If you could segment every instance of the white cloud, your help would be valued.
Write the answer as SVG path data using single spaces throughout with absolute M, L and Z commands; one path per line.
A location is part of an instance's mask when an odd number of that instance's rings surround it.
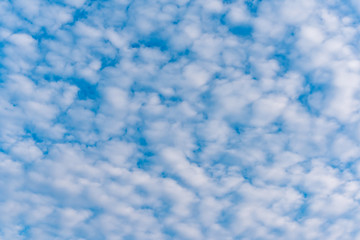
M 274 121 L 282 112 L 286 106 L 287 102 L 287 98 L 280 96 L 267 96 L 264 98 L 262 98 L 253 103 L 253 118 L 250 122 L 256 126 L 263 126 L 268 124 Z
M 217 1 L 159 0 L 151 2 L 141 0 L 77 1 L 28 1 L 18 0 L 0 2 L 0 18 L 3 24 L 0 29 L 0 173 L 0 238 L 5 239 L 217 239 L 354 239 L 360 235 L 357 227 L 360 197 L 358 180 L 359 172 L 359 68 L 357 2 L 341 3 L 337 1 Z

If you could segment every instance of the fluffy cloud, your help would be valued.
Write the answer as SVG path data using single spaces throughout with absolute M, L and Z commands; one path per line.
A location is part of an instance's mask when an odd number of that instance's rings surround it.
M 0 3 L 0 167 L 0 239 L 9 239 L 283 239 L 359 239 L 360 233 L 356 224 L 359 220 L 359 127 L 359 83 L 360 65 L 359 52 L 356 47 L 359 37 L 358 2 L 341 3 L 337 1 L 293 1 L 195 0 L 157 1 L 127 0 L 87 1 L 5 0 Z

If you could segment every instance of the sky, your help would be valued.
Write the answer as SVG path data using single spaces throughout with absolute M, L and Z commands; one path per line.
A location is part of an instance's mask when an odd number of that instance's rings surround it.
M 355 0 L 108 0 L 0 0 L 0 240 L 40 240 L 257 240 L 360 239 L 360 146 L 360 2 Z

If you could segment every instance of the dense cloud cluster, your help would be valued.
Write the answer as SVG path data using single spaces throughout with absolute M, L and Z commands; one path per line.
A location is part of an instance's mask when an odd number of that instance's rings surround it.
M 202 239 L 206 240 L 257 239 L 360 239 L 359 223 L 360 219 L 360 147 L 360 52 L 358 46 L 360 38 L 359 16 L 360 8 L 358 1 L 282 0 L 267 1 L 255 0 L 106 0 L 102 1 L 80 0 L 2 0 L 0 7 L 0 240 L 43 239 L 154 239 Z

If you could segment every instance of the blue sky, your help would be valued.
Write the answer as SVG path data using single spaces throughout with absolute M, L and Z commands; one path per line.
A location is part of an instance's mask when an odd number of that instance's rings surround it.
M 360 163 L 360 92 L 359 23 L 360 5 L 358 1 L 271 0 L 110 0 L 102 1 L 80 0 L 2 0 L 0 4 L 0 240 L 95 239 L 188 240 L 277 239 L 360 239 L 359 223 L 360 219 Z

